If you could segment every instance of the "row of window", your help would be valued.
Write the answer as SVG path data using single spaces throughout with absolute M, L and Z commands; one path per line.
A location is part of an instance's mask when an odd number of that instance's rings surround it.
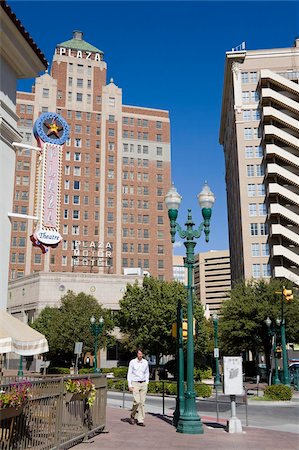
M 251 253 L 252 257 L 266 256 L 270 256 L 269 245 L 268 243 L 252 243 L 251 246 Z
M 135 149 L 135 148 L 134 144 L 123 143 L 123 152 L 127 153 L 128 152 L 133 153 Z M 145 145 L 142 146 L 138 144 L 137 147 L 137 153 L 139 154 L 143 153 L 144 154 L 148 154 L 149 152 L 149 147 Z M 156 155 L 158 156 L 162 156 L 163 152 L 163 148 L 161 147 L 156 147 Z
M 247 174 L 248 177 L 263 176 L 264 176 L 265 172 L 264 170 L 264 166 L 260 164 L 256 164 L 258 165 L 248 165 L 246 166 Z
M 262 146 L 246 146 L 245 149 L 245 156 L 247 159 L 250 158 L 262 158 L 263 156 L 263 150 Z
M 122 236 L 125 237 L 129 237 L 134 238 L 135 236 L 135 231 L 137 231 L 133 228 L 123 228 L 122 231 Z M 137 232 L 137 237 L 140 238 L 149 238 L 150 234 L 149 231 L 149 229 L 144 228 L 146 229 L 138 229 Z M 158 230 L 158 234 L 158 238 L 161 239 L 161 235 L 159 235 L 159 233 L 164 233 L 160 231 L 162 230 Z
M 130 194 L 134 195 L 135 191 L 135 190 L 134 186 L 131 186 L 123 185 L 122 189 L 122 193 L 125 194 Z M 139 195 L 143 195 L 144 191 L 142 186 L 137 186 L 137 194 Z M 157 188 L 156 193 L 157 196 L 163 196 L 163 188 Z M 108 186 L 108 192 L 112 192 L 110 191 L 109 190 L 109 184 Z M 149 194 L 144 194 L 147 195 Z
M 245 121 L 260 120 L 260 110 L 258 109 L 249 109 L 247 110 L 243 110 L 243 118 Z
M 34 105 L 26 104 L 28 105 L 22 104 L 19 105 L 20 113 L 33 114 L 34 107 L 32 106 Z
M 253 71 L 251 72 L 241 72 L 241 80 L 242 84 L 252 83 L 256 83 L 258 80 L 258 76 L 257 72 Z
M 143 265 L 141 260 L 138 260 L 138 267 L 142 267 L 145 269 L 149 269 L 149 259 L 143 259 Z M 129 259 L 127 258 L 122 258 L 122 266 L 125 267 L 129 267 Z M 158 269 L 164 269 L 164 260 L 159 260 L 158 259 L 157 264 Z M 130 261 L 130 267 L 135 267 L 133 258 Z
M 248 197 L 264 196 L 265 194 L 265 185 L 262 183 L 258 183 L 260 184 L 249 184 L 247 185 L 247 189 Z
M 137 126 L 148 128 L 149 124 L 149 121 L 146 119 L 142 119 L 138 118 L 137 121 Z M 127 125 L 134 126 L 135 122 L 133 117 L 123 117 L 123 124 Z M 156 121 L 156 127 L 157 129 L 161 129 L 162 127 L 162 122 L 160 121 Z
M 29 192 L 27 191 L 15 191 L 15 200 L 28 200 L 29 198 Z
M 250 232 L 251 236 L 257 236 L 259 235 L 264 236 L 268 235 L 268 224 L 264 223 L 250 223 Z
M 253 264 L 252 267 L 252 276 L 255 278 L 266 277 L 270 277 L 271 275 L 271 268 L 269 264 Z
M 134 243 L 123 243 L 122 246 L 122 252 L 125 253 L 129 253 L 127 252 L 134 253 L 136 246 Z M 146 243 L 146 244 L 137 243 L 137 252 L 140 253 L 149 253 L 150 247 L 150 245 Z M 164 254 L 164 246 L 162 245 L 158 245 L 157 248 L 157 254 Z
M 84 79 L 82 78 L 73 79 L 73 77 L 68 77 L 68 86 L 71 87 L 75 86 L 79 88 L 84 88 Z M 86 83 L 86 86 L 89 90 L 92 86 L 92 81 L 91 79 L 87 79 L 85 85 Z
M 248 103 L 255 102 L 259 102 L 259 92 L 255 91 L 242 91 L 242 103 Z
M 261 135 L 260 128 L 256 127 L 248 127 L 244 128 L 244 138 L 245 140 L 260 139 Z
M 11 263 L 18 263 L 22 264 L 25 263 L 25 254 L 23 253 L 12 253 L 11 256 Z M 35 253 L 34 256 L 33 260 L 34 264 L 41 264 L 42 260 L 41 255 L 40 253 Z
M 267 205 L 263 203 L 259 204 L 254 203 L 250 203 L 249 206 L 249 216 L 252 217 L 259 215 L 260 216 L 266 216 L 267 214 Z

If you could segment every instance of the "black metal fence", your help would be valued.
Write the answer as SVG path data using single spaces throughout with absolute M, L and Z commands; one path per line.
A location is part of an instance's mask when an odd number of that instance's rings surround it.
M 54 377 L 28 377 L 16 380 L 12 378 L 1 381 L 0 390 L 6 390 L 11 382 L 29 381 L 31 397 L 22 409 L 10 408 L 0 409 L 0 450 L 26 449 L 45 450 L 67 449 L 80 442 L 103 430 L 106 424 L 107 382 L 105 375 L 93 374 L 88 376 L 95 386 L 96 392 L 94 404 L 90 406 L 84 396 L 70 398 L 66 392 L 64 382 L 68 379 L 75 379 L 86 378 L 86 376 Z

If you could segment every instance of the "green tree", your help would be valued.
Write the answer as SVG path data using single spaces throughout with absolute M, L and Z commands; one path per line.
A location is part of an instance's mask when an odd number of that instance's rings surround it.
M 120 330 L 125 334 L 124 344 L 127 349 L 133 352 L 140 346 L 145 352 L 156 357 L 157 362 L 162 355 L 174 355 L 176 350 L 176 343 L 171 334 L 172 323 L 176 321 L 177 309 L 178 301 L 181 300 L 185 318 L 186 316 L 186 298 L 187 294 L 186 289 L 183 284 L 175 281 L 169 282 L 162 281 L 149 277 L 144 277 L 142 286 L 136 282 L 132 285 L 128 284 L 123 298 L 120 302 L 120 309 L 118 317 Z M 203 310 L 199 302 L 194 302 L 194 315 L 198 323 L 195 341 L 195 350 L 200 356 L 206 349 L 206 331 L 203 314 Z
M 52 359 L 64 360 L 68 365 L 74 357 L 73 353 L 75 342 L 83 341 L 83 353 L 93 350 L 94 343 L 94 339 L 90 329 L 90 317 L 93 316 L 98 320 L 101 315 L 104 319 L 104 326 L 102 335 L 99 338 L 99 344 L 102 348 L 108 345 L 113 338 L 109 336 L 108 332 L 112 330 L 114 326 L 110 310 L 104 309 L 93 296 L 82 293 L 76 294 L 69 290 L 66 295 L 61 300 L 61 305 L 59 308 L 53 307 L 46 307 L 33 324 L 33 327 L 45 335 L 48 341 L 50 351 L 48 357 Z
M 271 342 L 268 335 L 268 330 L 264 320 L 269 316 L 274 323 L 277 318 L 281 318 L 281 295 L 275 292 L 281 292 L 283 284 L 280 280 L 270 280 L 270 283 L 263 280 L 242 282 L 235 285 L 230 294 L 230 298 L 224 301 L 220 313 L 219 327 L 220 333 L 220 345 L 222 354 L 231 355 L 239 354 L 243 351 L 251 351 L 256 358 L 260 351 L 265 353 L 268 363 L 271 350 Z M 284 315 L 286 323 L 286 334 L 288 342 L 299 342 L 299 303 L 297 295 L 291 303 L 285 304 L 284 311 Z M 290 283 L 287 287 L 291 289 Z

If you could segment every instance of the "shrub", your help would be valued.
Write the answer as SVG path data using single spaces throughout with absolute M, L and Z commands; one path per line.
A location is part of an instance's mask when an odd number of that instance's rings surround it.
M 94 371 L 94 369 L 92 368 L 82 368 L 80 369 L 79 369 L 78 373 L 81 374 L 86 374 L 93 373 Z M 103 370 L 102 371 L 104 374 Z
M 114 372 L 113 373 L 116 378 L 126 378 L 127 376 L 128 367 L 116 367 L 111 369 L 110 368 L 110 372 Z
M 207 398 L 211 396 L 212 394 L 212 388 L 210 385 L 202 384 L 196 384 L 195 382 L 194 389 L 195 391 L 197 396 L 200 397 Z
M 47 371 L 48 374 L 70 374 L 70 370 L 69 368 L 59 367 L 49 367 Z
M 212 379 L 212 368 L 207 366 L 203 366 L 205 367 L 198 368 L 194 368 L 194 379 L 197 380 Z
M 107 379 L 107 388 L 111 390 L 123 391 L 125 385 L 125 390 L 128 390 L 128 385 L 127 380 L 121 380 Z
M 265 388 L 264 393 L 265 397 L 266 397 L 272 400 L 277 400 L 286 401 L 291 400 L 292 396 L 292 391 L 290 387 L 283 385 L 272 385 Z

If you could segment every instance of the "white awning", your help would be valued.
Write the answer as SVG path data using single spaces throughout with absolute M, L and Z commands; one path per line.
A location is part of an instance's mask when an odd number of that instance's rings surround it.
M 27 356 L 35 355 L 47 352 L 49 350 L 47 341 L 44 335 L 43 335 L 4 310 L 0 310 L 0 354 L 5 353 L 13 352 L 20 355 Z

